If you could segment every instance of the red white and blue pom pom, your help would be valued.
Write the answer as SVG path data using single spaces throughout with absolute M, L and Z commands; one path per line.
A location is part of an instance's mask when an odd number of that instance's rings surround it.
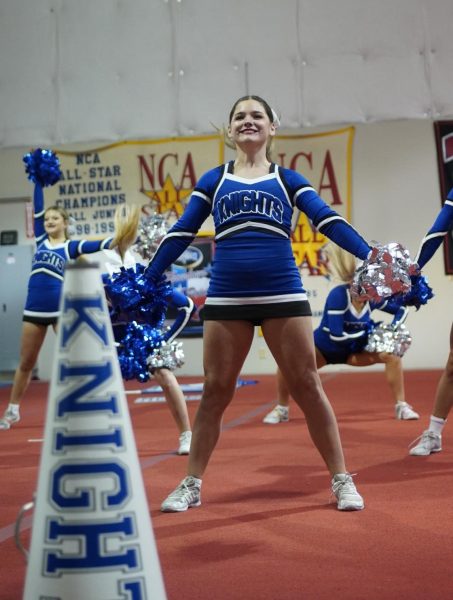
M 396 294 L 404 294 L 409 292 L 411 288 L 411 276 L 416 274 L 418 269 L 416 264 L 412 262 L 410 255 L 407 249 L 397 242 L 392 242 L 385 245 L 377 245 L 373 247 L 369 257 L 356 270 L 351 287 L 351 295 L 377 302 Z
M 365 348 L 365 352 L 378 353 L 383 352 L 402 357 L 410 347 L 412 342 L 412 338 L 404 323 L 396 326 L 381 323 L 369 334 L 367 344 Z
M 55 153 L 51 150 L 48 150 L 39 148 L 24 155 L 23 160 L 26 166 L 25 169 L 29 179 L 34 183 L 42 186 L 43 187 L 51 186 L 60 180 L 62 174 L 60 168 L 60 162 Z

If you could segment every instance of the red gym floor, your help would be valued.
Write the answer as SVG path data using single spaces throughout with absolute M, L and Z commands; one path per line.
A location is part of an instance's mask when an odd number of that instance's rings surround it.
M 264 425 L 261 419 L 274 404 L 275 386 L 272 376 L 246 376 L 258 383 L 240 387 L 225 416 L 223 434 L 204 478 L 201 507 L 179 514 L 160 514 L 159 504 L 184 475 L 187 458 L 175 455 L 178 434 L 165 404 L 136 403 L 137 395 L 128 395 L 128 399 L 168 600 L 332 600 L 432 600 L 452 598 L 453 524 L 453 435 L 446 426 L 443 452 L 424 458 L 408 457 L 408 444 L 426 428 L 440 371 L 410 371 L 405 374 L 407 399 L 421 415 L 421 421 L 396 422 L 383 373 L 369 372 L 324 374 L 323 383 L 337 414 L 349 470 L 357 474 L 355 480 L 367 503 L 364 512 L 340 513 L 331 498 L 328 473 L 309 439 L 303 415 L 293 404 L 288 424 Z M 20 600 L 27 565 L 14 543 L 14 524 L 20 507 L 32 498 L 37 476 L 48 384 L 33 381 L 23 405 L 21 422 L 8 431 L 0 431 L 0 461 L 1 491 L 0 538 L 1 600 Z M 32 515 L 24 518 L 21 541 L 28 545 Z M 1 410 L 7 404 L 8 386 L 0 389 Z M 193 417 L 198 401 L 187 402 Z M 181 382 L 195 382 L 200 378 L 181 378 Z M 128 389 L 138 388 L 129 382 Z

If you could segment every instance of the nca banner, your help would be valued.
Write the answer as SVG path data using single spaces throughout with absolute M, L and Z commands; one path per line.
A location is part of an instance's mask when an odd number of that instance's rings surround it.
M 453 121 L 439 121 L 434 123 L 436 141 L 438 164 L 440 185 L 441 201 L 442 206 L 448 193 L 453 186 Z M 453 274 L 453 232 L 451 228 L 445 238 L 444 249 L 444 265 L 446 274 Z

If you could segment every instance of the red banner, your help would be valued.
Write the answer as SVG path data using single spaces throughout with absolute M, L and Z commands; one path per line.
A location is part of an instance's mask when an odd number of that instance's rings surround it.
M 31 201 L 25 203 L 25 225 L 26 237 L 29 239 L 33 239 L 35 234 L 34 233 L 34 221 L 33 204 Z

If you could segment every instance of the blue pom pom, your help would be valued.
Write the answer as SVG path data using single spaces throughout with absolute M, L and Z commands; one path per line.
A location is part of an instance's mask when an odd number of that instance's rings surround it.
M 155 283 L 144 276 L 145 267 L 138 263 L 135 268 L 126 269 L 122 267 L 120 272 L 114 274 L 110 277 L 104 275 L 103 280 L 105 292 L 110 304 L 110 315 L 113 323 L 128 323 L 122 338 L 115 340 L 120 344 L 118 348 L 118 358 L 123 378 L 127 380 L 134 379 L 145 383 L 150 377 L 148 359 L 155 349 L 160 348 L 164 342 L 164 333 L 162 329 L 172 290 L 170 283 L 163 277 Z
M 403 294 L 400 301 L 403 306 L 415 306 L 418 311 L 420 306 L 426 304 L 434 295 L 432 288 L 429 285 L 425 276 L 420 274 L 411 276 L 411 290 L 405 294 Z
M 51 186 L 60 180 L 62 174 L 60 168 L 60 161 L 54 152 L 50 150 L 43 150 L 39 148 L 24 155 L 23 160 L 26 166 L 25 169 L 29 179 L 34 183 L 43 186 L 41 187 Z
M 104 282 L 105 291 L 112 307 L 111 313 L 119 318 L 119 315 L 129 321 L 137 321 L 156 328 L 162 327 L 172 290 L 170 283 L 163 277 L 157 282 L 151 281 L 144 276 L 145 267 L 139 263 L 135 268 L 121 268 L 120 273 L 114 273 L 110 279 Z
M 123 378 L 127 380 L 135 379 L 141 382 L 145 382 L 149 380 L 150 374 L 148 363 L 148 357 L 158 348 L 163 344 L 163 335 L 161 330 L 144 324 L 139 324 L 134 321 L 127 325 L 126 331 L 123 339 L 119 341 L 120 345 L 118 349 L 118 358 Z

